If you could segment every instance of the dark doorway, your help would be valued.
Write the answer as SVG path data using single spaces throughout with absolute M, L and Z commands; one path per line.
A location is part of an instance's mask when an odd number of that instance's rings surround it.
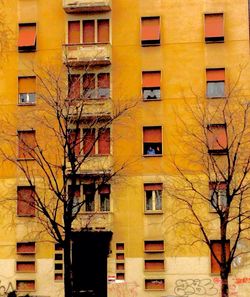
M 74 297 L 107 297 L 107 257 L 109 253 L 110 249 L 110 241 L 112 236 L 112 232 L 104 231 L 96 232 L 98 231 L 82 231 L 80 232 L 75 232 L 73 236 L 72 253 L 73 273 L 73 277 Z

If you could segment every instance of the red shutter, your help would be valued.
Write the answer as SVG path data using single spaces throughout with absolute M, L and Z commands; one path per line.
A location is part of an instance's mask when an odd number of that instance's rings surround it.
M 32 187 L 27 187 L 29 186 L 25 187 L 18 187 L 17 194 L 17 214 L 20 216 L 35 216 L 35 212 L 34 203 L 35 202 L 34 195 L 34 188 Z
M 209 182 L 209 190 L 226 190 L 227 186 L 227 183 L 225 182 Z
M 93 73 L 88 73 L 83 75 L 83 89 L 85 93 L 88 89 L 95 89 L 95 74 Z
M 221 250 L 222 248 L 221 241 L 218 240 L 218 241 L 211 242 L 211 247 L 219 261 L 221 261 Z M 215 258 L 211 252 L 211 272 L 214 273 L 220 273 L 220 266 L 217 262 Z M 227 260 L 229 258 L 230 250 L 230 243 L 228 240 L 226 243 L 226 256 Z
M 83 21 L 83 43 L 94 43 L 95 41 L 95 31 L 94 20 L 86 20 L 88 21 Z
M 205 37 L 219 37 L 224 36 L 223 16 L 223 14 L 208 14 L 206 15 L 205 16 Z
M 141 39 L 142 41 L 155 40 L 160 40 L 160 18 L 158 17 L 144 17 L 146 18 L 142 18 L 141 25 Z
M 91 194 L 95 193 L 95 188 L 94 184 L 85 184 L 83 187 L 83 191 L 85 195 L 87 194 Z
M 161 143 L 162 141 L 162 134 L 161 127 L 144 127 L 143 130 L 143 137 L 144 143 L 148 143 L 146 142 L 153 143 Z
M 207 69 L 206 72 L 207 81 L 225 81 L 225 69 Z
M 68 80 L 69 88 L 69 98 L 72 99 L 79 99 L 80 97 L 80 75 L 70 75 Z
M 108 73 L 99 73 L 98 76 L 98 88 L 110 88 L 110 74 Z
M 109 20 L 98 20 L 98 43 L 109 43 Z
M 18 134 L 18 157 L 21 158 L 33 158 L 34 154 L 34 150 L 36 146 L 35 133 L 35 131 L 19 131 Z
M 78 130 L 73 130 L 75 131 L 70 131 L 69 134 L 69 141 L 68 139 L 70 147 L 73 153 L 74 150 L 75 155 L 78 156 L 80 155 L 80 131 Z
M 163 190 L 163 185 L 161 183 L 158 183 L 154 184 L 144 184 L 144 190 L 147 191 L 159 190 Z
M 69 22 L 68 23 L 68 43 L 71 44 L 79 44 L 80 42 L 80 21 L 71 21 Z
M 104 130 L 100 132 L 99 131 L 98 146 L 98 154 L 107 155 L 111 154 L 110 153 L 110 129 L 108 128 Z
M 210 150 L 223 150 L 227 148 L 227 140 L 226 129 L 224 125 L 215 125 L 213 126 L 208 126 L 208 146 Z
M 110 192 L 110 185 L 101 185 L 98 190 L 99 194 L 109 194 Z
M 95 129 L 83 129 L 83 153 L 86 154 L 92 155 L 95 154 Z
M 36 44 L 36 24 L 20 24 L 19 27 L 19 32 L 18 47 L 34 47 Z
M 142 86 L 145 87 L 160 87 L 161 72 L 159 71 L 152 71 L 148 72 L 143 72 L 142 75 Z

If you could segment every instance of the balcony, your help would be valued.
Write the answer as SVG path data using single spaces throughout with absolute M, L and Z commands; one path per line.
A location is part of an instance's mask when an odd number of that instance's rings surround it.
M 89 65 L 105 65 L 103 66 L 112 64 L 111 63 L 111 46 L 112 45 L 108 44 L 98 43 L 100 44 L 69 44 L 65 45 L 64 58 L 64 63 L 72 67 L 79 67 Z
M 87 157 L 81 165 L 80 169 L 78 171 L 78 175 L 85 178 L 86 177 L 90 177 L 103 175 L 103 174 L 107 175 L 111 174 L 113 165 L 113 156 L 111 155 L 96 155 L 98 154 L 91 156 Z M 70 166 L 69 162 L 67 165 L 69 175 L 71 173 Z M 79 159 L 84 157 L 81 156 L 77 157 L 79 158 Z
M 113 214 L 112 212 L 103 212 L 97 211 L 95 212 L 80 212 L 77 217 L 78 218 L 74 221 L 73 228 L 76 230 L 80 230 L 87 227 L 96 230 L 112 230 L 113 228 L 113 223 L 114 219 Z
M 72 117 L 73 118 L 77 118 L 77 119 L 81 118 L 84 119 L 93 118 L 97 118 L 110 119 L 112 115 L 112 102 L 110 98 L 102 99 L 104 98 L 88 99 L 83 98 L 81 99 L 69 99 L 68 101 L 68 105 L 66 113 Z
M 92 12 L 101 12 L 110 11 L 111 9 L 111 0 L 63 0 L 63 7 L 66 13 L 73 13 Z

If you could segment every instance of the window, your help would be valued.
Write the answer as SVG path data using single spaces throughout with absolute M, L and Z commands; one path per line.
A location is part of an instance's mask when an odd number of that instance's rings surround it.
M 206 96 L 209 98 L 217 98 L 224 97 L 225 95 L 225 69 L 221 68 L 223 69 L 207 69 L 206 71 L 207 83 L 207 87 Z
M 77 99 L 81 98 L 88 99 L 106 99 L 110 97 L 110 74 L 108 73 L 87 73 L 82 75 L 78 74 L 74 74 L 69 76 L 68 80 L 69 92 L 69 98 L 72 99 Z
M 17 188 L 17 215 L 20 216 L 35 216 L 35 208 L 34 206 L 35 202 L 34 195 L 35 197 L 34 187 L 28 186 L 22 186 Z
M 68 152 L 68 154 L 72 154 L 74 152 L 75 155 L 78 156 L 80 155 L 80 130 L 78 129 L 76 130 L 74 130 L 68 131 L 68 135 L 69 139 L 68 138 L 69 145 L 70 149 L 69 147 L 70 152 Z
M 78 212 L 79 208 L 80 196 L 80 185 L 75 185 L 74 188 L 74 193 L 72 209 L 72 214 L 74 215 Z M 68 188 L 68 193 L 70 199 L 73 193 L 73 189 L 71 185 L 69 185 Z
M 219 274 L 220 272 L 220 266 L 218 262 L 216 261 L 218 260 L 220 263 L 221 259 L 222 248 L 222 244 L 221 240 L 210 240 L 211 248 L 213 251 L 216 257 L 213 256 L 212 251 L 211 254 L 211 273 L 215 273 Z M 225 244 L 226 260 L 228 260 L 230 252 L 230 241 L 228 240 L 226 240 Z M 217 260 L 215 259 L 217 258 Z
M 143 46 L 160 45 L 160 17 L 142 17 L 141 20 L 141 45 Z
M 107 19 L 99 19 L 97 20 L 69 21 L 68 24 L 68 43 L 71 44 L 84 44 L 105 43 L 109 43 L 109 38 L 110 40 L 109 33 L 109 20 Z
M 17 261 L 16 264 L 16 272 L 35 272 L 35 261 Z
M 36 250 L 35 246 L 35 242 L 17 242 L 16 248 L 17 254 L 35 254 Z
M 224 32 L 223 15 L 222 13 L 219 13 L 215 14 L 206 14 L 205 17 L 205 41 L 206 43 L 219 42 L 224 42 Z
M 32 51 L 36 50 L 36 24 L 19 24 L 19 30 L 18 49 L 20 51 Z
M 164 259 L 146 259 L 148 260 L 144 260 L 144 267 L 145 271 L 163 271 L 164 269 Z
M 145 290 L 164 290 L 165 288 L 165 280 L 163 279 L 145 279 Z
M 35 291 L 35 280 L 16 280 L 16 289 L 18 292 L 29 291 Z
M 161 155 L 162 153 L 162 128 L 158 126 L 154 126 L 156 127 L 143 127 L 143 154 L 149 156 Z
M 160 88 L 161 72 L 159 71 L 146 71 L 142 73 L 142 87 L 143 99 L 146 100 L 155 100 L 160 99 Z
M 210 182 L 209 185 L 210 196 L 211 202 L 212 210 L 216 210 L 218 208 L 222 210 L 226 208 L 227 206 L 227 194 L 226 196 L 227 183 L 225 182 Z
M 19 104 L 33 104 L 35 103 L 36 87 L 36 78 L 34 77 L 19 77 L 18 80 L 18 82 Z
M 34 154 L 34 150 L 36 146 L 35 131 L 33 130 L 31 131 L 18 131 L 18 158 L 23 159 L 33 159 Z
M 110 185 L 102 185 L 98 187 L 98 193 L 96 193 L 96 190 L 94 184 L 85 184 L 84 186 L 83 184 L 83 189 L 85 204 L 85 211 L 91 212 L 96 211 L 106 212 L 110 211 Z
M 147 253 L 155 253 L 164 252 L 164 241 L 162 240 L 148 240 L 144 241 L 144 252 Z
M 83 152 L 84 154 L 95 155 L 109 155 L 110 153 L 110 131 L 109 127 L 104 129 L 83 129 Z
M 211 154 L 225 154 L 227 150 L 227 140 L 226 125 L 224 124 L 211 124 L 210 126 L 209 124 L 207 128 L 208 132 L 207 136 L 208 140 L 208 152 Z
M 163 187 L 162 184 L 144 184 L 145 200 L 145 211 L 158 211 L 162 210 L 162 191 Z

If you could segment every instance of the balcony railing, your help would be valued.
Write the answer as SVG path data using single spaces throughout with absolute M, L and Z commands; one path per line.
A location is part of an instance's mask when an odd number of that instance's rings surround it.
M 63 0 L 63 7 L 66 13 L 74 13 L 89 12 L 106 11 L 110 11 L 111 9 L 111 0 Z
M 93 212 L 88 212 L 80 211 L 80 212 L 77 217 L 77 221 L 76 219 L 73 224 L 73 228 L 76 230 L 81 230 L 82 228 L 86 228 L 87 225 L 89 228 L 98 229 L 112 230 L 113 228 L 114 221 L 114 217 L 112 212 L 103 212 L 99 211 Z
M 102 118 L 100 117 L 106 118 L 110 118 L 112 113 L 112 102 L 110 98 L 98 98 L 94 99 L 78 98 L 76 99 L 68 99 L 67 104 L 68 102 L 66 114 L 67 112 L 67 114 L 77 118 L 82 117 L 82 118 L 95 117 Z
M 68 44 L 64 45 L 65 49 L 64 52 L 64 63 L 70 66 L 75 66 L 75 67 L 79 66 L 90 65 L 107 65 L 111 64 L 111 46 L 110 44 L 96 43 L 94 44 Z

